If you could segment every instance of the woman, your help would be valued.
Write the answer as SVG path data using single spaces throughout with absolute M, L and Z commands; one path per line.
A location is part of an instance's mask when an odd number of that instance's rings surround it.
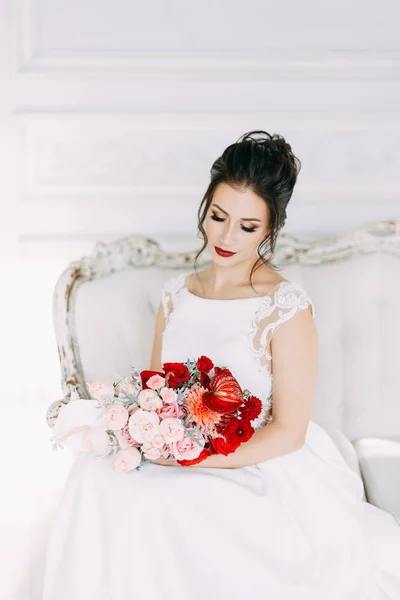
M 391 515 L 363 501 L 362 479 L 349 468 L 327 433 L 311 419 L 318 367 L 318 341 L 312 301 L 301 286 L 280 276 L 270 261 L 278 232 L 286 221 L 286 210 L 301 166 L 284 137 L 252 131 L 227 148 L 212 166 L 210 183 L 199 209 L 199 230 L 213 260 L 204 271 L 178 275 L 167 281 L 161 292 L 150 369 L 162 372 L 162 364 L 207 354 L 217 365 L 229 367 L 241 385 L 263 400 L 263 412 L 252 424 L 256 430 L 252 438 L 227 457 L 215 455 L 187 468 L 167 459 L 154 460 L 129 476 L 114 471 L 110 460 L 80 457 L 71 469 L 48 547 L 44 600 L 203 600 L 255 598 L 269 600 L 396 600 L 400 598 L 400 529 Z

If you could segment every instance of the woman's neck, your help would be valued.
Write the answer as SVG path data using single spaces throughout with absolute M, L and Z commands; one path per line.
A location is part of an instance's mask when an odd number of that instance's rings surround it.
M 213 297 L 217 297 L 223 293 L 240 289 L 247 289 L 250 284 L 250 274 L 254 263 L 248 263 L 238 264 L 231 267 L 222 267 L 213 263 L 203 271 L 201 273 L 197 280 L 202 288 L 202 293 L 206 296 Z M 273 271 L 263 264 L 254 273 L 252 280 L 253 286 L 257 285 L 257 282 L 266 282 L 270 271 L 272 281 L 273 277 Z

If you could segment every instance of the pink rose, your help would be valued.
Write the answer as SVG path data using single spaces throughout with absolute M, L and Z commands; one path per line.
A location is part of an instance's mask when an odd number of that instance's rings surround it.
M 148 387 L 148 388 L 156 390 L 163 387 L 165 384 L 165 378 L 161 377 L 161 376 L 156 374 L 149 378 L 146 383 Z
M 160 449 L 153 447 L 150 448 L 144 452 L 144 456 L 148 459 L 152 460 L 156 460 L 161 457 L 161 453 Z
M 115 432 L 115 435 L 122 449 L 132 447 L 139 445 L 139 443 L 137 442 L 130 436 L 129 431 L 128 425 L 124 425 L 126 426 L 120 430 Z
M 161 419 L 170 418 L 178 418 L 182 416 L 183 412 L 181 408 L 178 404 L 170 404 L 163 406 L 161 409 L 157 410 L 157 414 L 159 415 Z
M 107 401 L 111 401 L 114 396 L 114 388 L 111 383 L 99 381 L 94 383 L 88 384 L 88 390 L 91 397 L 96 399 L 102 402 Z
M 200 454 L 204 447 L 204 441 L 197 441 L 191 438 L 185 436 L 185 437 L 178 441 L 172 444 L 172 450 L 174 455 L 177 460 L 191 460 L 197 458 Z
M 159 392 L 164 402 L 168 404 L 172 403 L 176 403 L 178 399 L 178 395 L 176 391 L 171 388 L 163 387 Z
M 159 428 L 160 419 L 156 413 L 146 411 L 139 409 L 130 416 L 128 426 L 131 437 L 141 444 L 145 442 L 151 442 L 160 433 Z
M 138 401 L 141 408 L 146 411 L 152 411 L 161 408 L 163 404 L 162 400 L 159 396 L 155 390 L 149 389 L 145 389 L 140 392 L 138 396 Z
M 104 431 L 93 429 L 89 429 L 83 433 L 82 438 L 82 446 L 85 451 L 103 454 L 108 453 L 110 449 L 109 442 L 110 442 L 108 434 Z
M 122 449 L 115 454 L 113 462 L 114 469 L 117 471 L 122 471 L 127 472 L 132 470 L 136 468 L 140 464 L 142 459 L 141 452 L 136 448 L 131 447 L 131 448 Z
M 162 420 L 159 426 L 159 431 L 164 438 L 165 442 L 170 443 L 175 442 L 182 439 L 185 434 L 185 430 L 183 425 L 179 419 L 175 418 L 167 418 Z
M 105 408 L 104 413 L 104 424 L 106 428 L 113 431 L 122 429 L 126 424 L 128 420 L 129 415 L 127 409 L 121 404 L 116 403 L 110 405 Z

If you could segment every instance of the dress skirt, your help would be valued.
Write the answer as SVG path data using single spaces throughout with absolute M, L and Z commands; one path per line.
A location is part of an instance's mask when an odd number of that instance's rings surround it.
M 56 513 L 47 549 L 43 600 L 242 600 L 246 598 L 267 600 L 400 600 L 400 529 L 392 515 L 364 501 L 362 480 L 347 464 L 330 437 L 318 423 L 310 421 L 305 443 L 301 449 L 252 466 L 233 469 L 194 467 L 169 467 L 148 463 L 138 471 L 124 473 L 113 471 L 111 456 L 96 459 L 93 455 L 78 456 L 66 480 L 63 497 Z

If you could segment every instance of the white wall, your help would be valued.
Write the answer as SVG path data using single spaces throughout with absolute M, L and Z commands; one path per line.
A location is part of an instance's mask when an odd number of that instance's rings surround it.
M 6 92 L 0 98 L 0 119 L 9 132 L 2 142 L 2 152 L 13 153 L 5 183 L 9 209 L 18 213 L 9 233 L 21 240 L 96 239 L 139 231 L 147 234 L 195 232 L 195 210 L 208 183 L 210 165 L 223 149 L 246 131 L 255 127 L 284 134 L 304 165 L 289 211 L 287 230 L 299 233 L 332 233 L 368 220 L 399 216 L 400 70 L 400 46 L 397 25 L 400 9 L 396 0 L 322 3 L 317 0 L 269 2 L 262 0 L 209 0 L 196 3 L 181 0 L 136 2 L 129 0 L 2 0 L 3 30 L 0 66 Z

